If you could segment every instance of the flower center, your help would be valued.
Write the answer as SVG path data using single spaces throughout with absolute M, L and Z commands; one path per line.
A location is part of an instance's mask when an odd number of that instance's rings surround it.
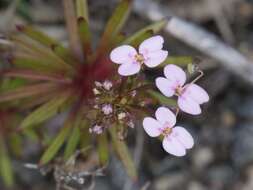
M 184 88 L 182 86 L 178 85 L 175 89 L 175 95 L 177 96 L 181 96 L 183 92 Z
M 164 125 L 164 127 L 162 131 L 163 136 L 167 136 L 171 134 L 172 132 L 172 127 L 170 127 L 170 125 L 167 121 Z
M 134 58 L 136 61 L 137 62 L 141 64 L 143 64 L 145 59 L 144 60 L 144 56 L 141 54 L 136 54 L 134 57 Z

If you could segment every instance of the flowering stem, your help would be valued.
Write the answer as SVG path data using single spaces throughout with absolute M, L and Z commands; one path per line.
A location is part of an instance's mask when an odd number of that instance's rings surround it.
M 66 79 L 62 77 L 58 76 L 51 76 L 39 73 L 31 72 L 28 70 L 8 70 L 10 71 L 5 71 L 2 73 L 1 74 L 2 76 L 11 77 L 18 77 L 28 79 L 36 80 L 40 80 L 56 82 L 68 84 L 72 82 L 71 81 L 70 79 Z
M 177 106 L 176 111 L 176 115 L 175 113 L 176 117 L 177 117 L 179 113 L 180 110 Z
M 201 74 L 195 78 L 191 83 L 192 84 L 196 83 L 199 79 L 203 77 L 204 75 L 203 71 L 199 70 L 197 71 Z

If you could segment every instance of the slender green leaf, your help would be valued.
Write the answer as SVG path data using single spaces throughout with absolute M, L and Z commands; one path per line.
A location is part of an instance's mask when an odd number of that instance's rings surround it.
M 12 169 L 11 164 L 11 162 L 7 152 L 5 144 L 3 140 L 3 137 L 1 137 L 0 142 L 0 169 L 1 175 L 3 179 L 6 186 L 9 187 L 13 186 L 14 184 L 14 178 Z
M 107 24 L 104 32 L 101 39 L 98 51 L 99 54 L 104 52 L 107 50 L 108 46 L 110 46 L 112 41 L 114 37 L 118 35 L 122 28 L 125 22 L 128 17 L 130 11 L 132 0 L 122 0 L 119 4 L 115 10 L 113 14 L 109 20 Z
M 51 47 L 52 44 L 58 44 L 58 42 L 54 39 L 50 37 L 46 34 L 30 26 L 18 25 L 17 26 L 18 31 L 22 32 L 23 33 L 30 38 L 41 43 L 42 44 L 47 47 Z
M 21 0 L 18 2 L 17 11 L 16 9 L 17 14 L 24 18 L 26 21 L 31 22 L 33 21 L 31 14 L 30 8 L 31 6 L 29 2 L 25 0 Z
M 54 44 L 52 44 L 49 48 L 40 44 L 36 41 L 33 41 L 27 38 L 22 38 L 22 36 L 15 35 L 17 36 L 11 36 L 12 41 L 14 41 L 16 46 L 17 46 L 17 50 L 14 54 L 14 58 L 17 54 L 25 53 L 31 57 L 31 56 L 38 59 L 36 60 L 42 60 L 51 64 L 52 65 L 58 66 L 60 68 L 68 70 L 73 70 L 73 67 L 68 64 L 61 58 L 63 56 L 55 55 L 57 54 L 53 51 L 52 50 L 56 45 Z M 61 49 L 61 53 L 63 52 L 62 47 L 60 48 L 60 45 L 57 45 L 57 47 Z
M 182 67 L 186 67 L 188 64 L 193 63 L 193 57 L 189 56 L 169 56 L 163 63 L 158 66 L 158 68 L 163 67 L 169 64 L 174 64 Z
M 158 21 L 138 31 L 126 39 L 122 44 L 129 44 L 135 46 L 139 45 L 139 43 L 143 41 L 145 39 L 149 37 L 163 29 L 167 23 L 167 20 L 163 19 L 164 20 Z
M 73 127 L 72 132 L 67 142 L 67 143 L 64 154 L 64 160 L 66 160 L 66 161 L 73 155 L 76 150 L 76 148 L 78 144 L 80 141 L 80 128 L 79 130 L 80 124 L 80 119 L 76 118 L 74 122 Z
M 127 173 L 134 181 L 138 179 L 137 174 L 136 168 L 130 154 L 127 146 L 125 142 L 120 140 L 119 139 L 117 135 L 116 129 L 115 126 L 114 126 L 109 129 L 113 144 L 116 151 L 125 168 Z
M 55 74 L 47 74 L 40 72 L 27 69 L 17 69 L 13 68 L 15 69 L 11 69 L 4 71 L 3 70 L 2 76 L 7 77 L 16 77 L 25 79 L 45 81 L 50 81 L 62 83 L 69 83 L 70 81 L 70 79 L 68 80 L 63 77 L 63 76 Z
M 68 29 L 69 43 L 70 49 L 74 57 L 81 62 L 83 62 L 84 58 L 83 56 L 82 47 L 80 42 L 80 38 L 78 28 L 77 17 L 76 15 L 74 1 L 72 0 L 62 0 L 64 9 L 64 14 L 66 23 L 67 31 Z
M 53 52 L 67 63 L 73 65 L 77 65 L 78 61 L 78 60 L 73 57 L 69 50 L 65 48 L 59 44 L 54 44 L 50 46 L 52 47 L 51 48 Z
M 42 94 L 48 92 L 55 89 L 57 87 L 55 84 L 49 83 L 38 83 L 40 84 L 36 84 L 27 86 L 20 87 L 16 89 L 1 93 L 0 96 L 0 102 L 5 102 L 7 101 L 19 99 L 31 96 Z
M 37 124 L 39 124 L 52 117 L 58 113 L 58 111 L 63 105 L 67 100 L 69 96 L 67 95 L 69 94 L 65 94 L 63 95 L 55 98 L 44 104 L 31 113 L 24 119 L 20 125 L 20 129 L 25 129 L 29 127 L 31 127 Z
M 149 90 L 148 93 L 149 95 L 155 99 L 161 104 L 168 106 L 176 106 L 177 104 L 175 100 L 170 98 L 166 97 L 158 92 L 157 92 L 153 90 Z
M 25 137 L 31 140 L 37 142 L 35 141 L 39 141 L 40 137 L 39 136 L 36 132 L 35 130 L 31 129 L 26 129 L 23 134 Z
M 26 83 L 27 82 L 23 79 L 3 79 L 0 84 L 0 95 L 1 93 L 2 92 L 12 90 L 25 85 Z
M 16 156 L 20 156 L 22 152 L 23 149 L 22 144 L 22 140 L 21 136 L 16 133 L 12 133 L 10 136 L 9 145 L 12 151 Z
M 70 64 L 75 64 L 76 62 L 76 61 L 72 56 L 68 48 L 67 48 L 62 45 L 57 41 L 46 34 L 30 26 L 17 26 L 18 30 L 22 32 L 27 36 L 32 39 L 40 43 L 46 47 L 51 48 L 54 53 L 65 61 Z
M 88 9 L 87 0 L 76 0 L 76 7 L 77 13 L 77 17 L 83 17 L 88 23 L 89 21 L 89 16 Z
M 85 149 L 91 145 L 91 136 L 88 130 L 89 130 L 88 127 L 89 125 L 87 121 L 86 120 L 82 120 L 80 125 L 81 135 L 82 138 L 80 140 L 80 145 L 81 149 Z
M 59 133 L 53 141 L 51 145 L 50 145 L 42 156 L 41 160 L 40 161 L 40 165 L 42 165 L 46 164 L 53 159 L 58 152 L 61 147 L 67 138 L 71 129 L 71 124 L 67 123 L 69 124 L 65 124 L 63 128 L 61 129 Z
M 53 73 L 57 72 L 59 73 L 63 71 L 62 69 L 63 68 L 50 63 L 49 60 L 43 60 L 37 58 L 25 56 L 16 56 L 11 60 L 12 64 L 13 64 L 18 68 L 26 69 L 30 69 L 36 71 L 46 73 Z
M 79 34 L 82 45 L 83 50 L 85 55 L 86 55 L 86 57 L 90 55 L 92 51 L 91 46 L 91 41 L 90 43 L 91 37 L 91 36 L 88 23 L 85 19 L 84 17 L 79 17 L 78 20 L 78 24 Z
M 109 158 L 109 154 L 108 143 L 107 135 L 105 133 L 101 135 L 100 134 L 97 138 L 98 142 L 98 148 L 99 160 L 101 165 L 104 166 L 108 163 Z
M 125 35 L 120 33 L 121 34 L 119 34 L 116 36 L 114 38 L 111 43 L 113 48 L 114 47 L 115 47 L 122 43 L 126 38 L 126 36 Z

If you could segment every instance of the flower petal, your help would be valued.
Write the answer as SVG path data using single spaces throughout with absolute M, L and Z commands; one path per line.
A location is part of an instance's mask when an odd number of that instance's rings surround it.
M 163 125 L 166 123 L 169 124 L 170 127 L 173 127 L 175 125 L 176 121 L 176 117 L 173 112 L 168 109 L 169 108 L 164 107 L 160 107 L 156 110 L 155 115 L 156 117 L 159 122 Z
M 198 103 L 201 104 L 209 101 L 209 96 L 205 90 L 201 87 L 195 84 L 188 84 L 190 85 L 186 85 L 184 94 L 187 96 L 189 96 Z
M 162 36 L 156 35 L 158 36 L 154 36 L 147 39 L 142 42 L 139 47 L 139 53 L 143 54 L 144 56 L 148 53 L 159 50 L 161 50 L 163 46 L 164 40 Z
M 160 130 L 162 126 L 161 125 L 158 121 L 151 117 L 145 117 L 143 121 L 143 125 L 144 129 L 148 135 L 152 137 L 156 137 L 160 135 L 161 134 L 161 130 Z
M 186 75 L 184 71 L 179 67 L 175 65 L 171 64 L 169 65 L 167 65 L 164 69 L 164 75 L 165 75 L 168 80 L 169 78 L 169 80 L 174 82 L 178 84 L 177 85 L 183 86 L 186 81 Z
M 186 150 L 182 144 L 175 138 L 171 136 L 169 136 L 164 138 L 162 144 L 165 151 L 173 155 L 180 157 L 186 155 Z
M 162 50 L 157 50 L 159 51 L 155 51 L 147 54 L 146 61 L 143 63 L 147 66 L 151 68 L 155 67 L 162 63 L 166 59 L 168 55 L 168 51 Z
M 195 115 L 199 115 L 201 113 L 201 109 L 199 104 L 190 97 L 188 96 L 180 96 L 178 99 L 178 105 L 181 110 L 189 114 Z
M 174 95 L 175 94 L 175 90 L 176 84 L 174 82 L 170 81 L 167 79 L 163 77 L 160 77 L 156 78 L 155 82 L 157 87 L 165 96 L 170 97 Z
M 121 46 L 120 46 L 116 48 L 111 51 L 110 56 L 111 61 L 118 64 L 129 63 L 133 62 L 134 58 L 134 57 L 137 53 L 137 51 L 131 46 L 127 45 L 123 45 Z
M 123 76 L 129 76 L 135 74 L 139 72 L 141 68 L 141 65 L 138 63 L 125 63 L 121 65 L 118 69 L 118 73 Z
M 177 138 L 178 141 L 187 149 L 191 149 L 193 147 L 194 143 L 193 137 L 191 135 L 185 128 L 178 126 L 177 126 L 172 129 L 172 133 L 171 135 L 176 138 Z

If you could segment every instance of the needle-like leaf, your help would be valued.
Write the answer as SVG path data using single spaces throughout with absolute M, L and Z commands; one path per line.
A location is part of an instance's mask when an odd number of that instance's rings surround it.
M 119 34 L 125 22 L 128 17 L 130 11 L 132 0 L 122 0 L 117 7 L 108 22 L 105 29 L 100 42 L 97 52 L 98 55 L 102 54 L 106 52 L 110 46 L 113 40 L 113 38 Z
M 164 20 L 159 21 L 152 24 L 136 32 L 132 35 L 122 42 L 122 44 L 129 44 L 135 46 L 139 45 L 140 43 L 141 42 L 146 39 L 155 34 L 164 28 L 168 21 L 164 19 Z
M 54 39 L 50 37 L 46 34 L 30 26 L 17 25 L 17 29 L 20 31 L 28 37 L 48 48 L 52 50 L 56 55 L 64 60 L 68 63 L 71 64 L 75 64 L 76 62 L 70 53 L 69 49 L 63 46 L 58 42 Z
M 108 162 L 109 158 L 109 154 L 108 143 L 107 134 L 105 133 L 101 135 L 100 134 L 97 138 L 98 142 L 98 151 L 99 159 L 101 166 L 105 166 Z
M 134 181 L 137 180 L 137 173 L 136 168 L 130 154 L 127 146 L 124 141 L 123 141 L 118 138 L 115 126 L 113 126 L 109 129 L 113 144 L 114 147 L 117 153 L 125 168 L 127 173 Z
M 80 141 L 80 137 L 81 135 L 80 130 L 80 126 L 82 117 L 81 115 L 77 115 L 74 120 L 73 122 L 72 131 L 69 138 L 68 139 L 65 150 L 64 155 L 64 160 L 67 161 L 74 153 L 78 144 Z
M 148 94 L 152 97 L 154 98 L 161 104 L 169 106 L 176 106 L 177 104 L 175 100 L 170 98 L 168 98 L 158 92 L 157 92 L 153 90 L 148 90 Z
M 69 41 L 70 49 L 72 50 L 72 54 L 76 57 L 75 58 L 81 62 L 83 62 L 84 59 L 81 45 L 80 40 L 78 29 L 77 18 L 75 11 L 74 1 L 72 0 L 63 0 L 64 13 L 69 37 Z
M 20 125 L 20 129 L 23 130 L 29 127 L 36 126 L 34 125 L 39 124 L 48 119 L 52 117 L 58 113 L 58 111 L 68 99 L 69 95 L 70 94 L 66 93 L 64 94 L 63 94 L 59 97 L 57 97 L 44 104 L 31 113 L 24 119 Z
M 9 91 L 3 92 L 0 95 L 0 102 L 4 102 L 18 99 L 25 98 L 30 96 L 39 95 L 43 95 L 43 93 L 46 93 L 51 91 L 52 90 L 56 90 L 54 89 L 58 87 L 54 84 L 50 83 L 40 83 L 38 84 L 30 85 L 17 88 Z
M 64 125 L 64 126 L 60 131 L 56 137 L 47 149 L 42 156 L 42 157 L 39 163 L 42 165 L 46 164 L 53 159 L 65 141 L 69 135 L 69 133 L 71 130 L 71 124 L 72 120 L 68 119 Z
M 13 186 L 14 182 L 14 178 L 12 169 L 11 164 L 11 162 L 6 149 L 6 146 L 3 140 L 3 137 L 0 137 L 0 172 L 6 186 L 9 187 Z

